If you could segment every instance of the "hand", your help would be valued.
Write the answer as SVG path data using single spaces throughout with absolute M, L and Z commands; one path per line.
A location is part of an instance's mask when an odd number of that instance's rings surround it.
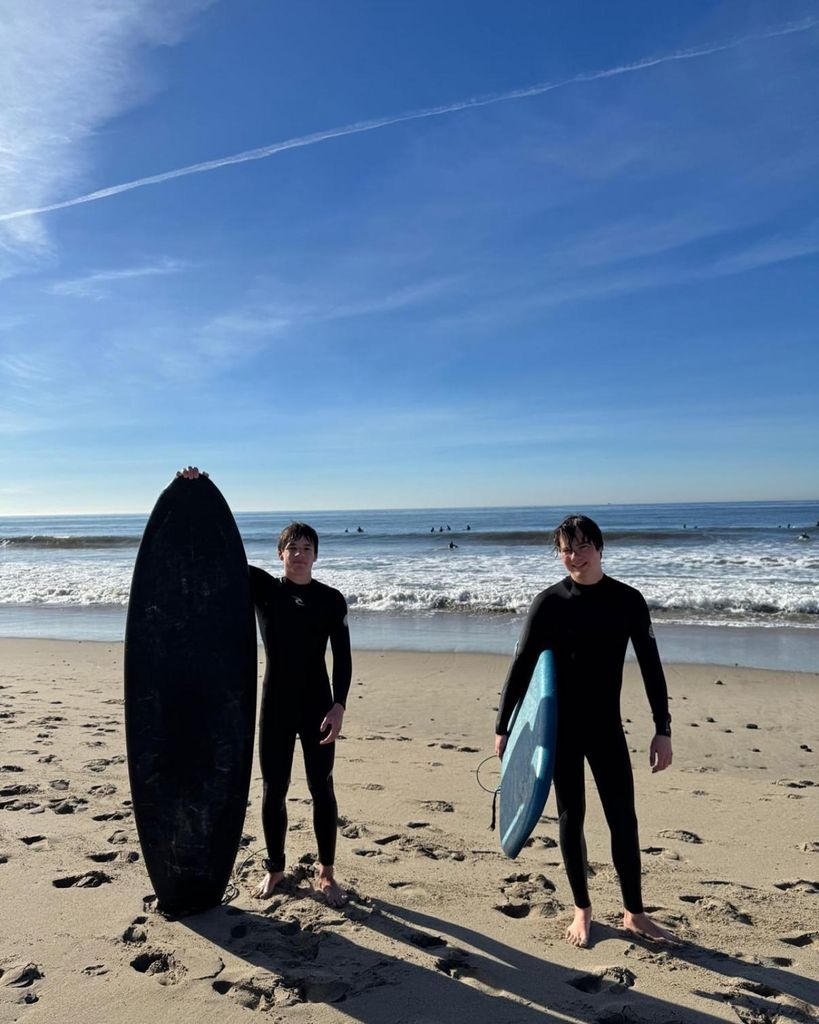
M 663 735 L 655 735 L 650 746 L 649 759 L 653 774 L 665 769 L 672 764 L 672 747 L 671 738 Z
M 508 735 L 500 734 L 496 734 L 495 739 L 495 753 L 498 758 L 502 760 L 508 741 Z
M 320 726 L 320 732 L 324 732 L 327 728 L 330 731 L 320 741 L 320 745 L 326 745 L 335 741 L 341 730 L 345 708 L 337 702 L 327 713 Z
M 208 479 L 209 475 L 206 471 L 200 471 L 196 466 L 189 466 L 179 470 L 175 474 L 176 478 L 197 479 L 200 475 Z

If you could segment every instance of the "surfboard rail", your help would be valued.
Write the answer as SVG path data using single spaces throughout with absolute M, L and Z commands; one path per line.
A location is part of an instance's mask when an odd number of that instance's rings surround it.
M 520 853 L 542 814 L 550 789 L 554 767 L 557 719 L 557 686 L 554 656 L 552 650 L 546 650 L 540 655 L 525 695 L 516 708 L 510 723 L 509 737 L 502 762 L 499 796 L 499 830 L 501 846 L 505 854 L 513 859 Z

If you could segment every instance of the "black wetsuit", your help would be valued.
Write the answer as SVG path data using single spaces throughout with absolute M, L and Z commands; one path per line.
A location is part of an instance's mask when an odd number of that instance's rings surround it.
M 313 819 L 320 863 L 328 867 L 334 864 L 337 824 L 337 808 L 332 777 L 335 743 L 320 745 L 320 723 L 335 702 L 345 706 L 352 672 L 346 601 L 340 592 L 315 580 L 303 585 L 270 576 L 266 571 L 250 566 L 251 588 L 267 657 L 260 725 L 260 758 L 264 785 L 262 818 L 269 859 L 267 863 L 268 871 L 284 871 L 287 824 L 286 796 L 289 785 L 296 735 L 300 737 L 308 786 L 313 802 Z M 333 660 L 332 690 L 325 661 L 328 637 L 331 644 Z
M 554 783 L 558 809 L 561 850 L 576 907 L 588 908 L 587 865 L 583 826 L 585 810 L 584 757 L 589 762 L 611 834 L 612 858 L 620 880 L 626 910 L 641 913 L 640 857 L 631 764 L 620 716 L 620 696 L 624 659 L 630 638 L 637 656 L 658 735 L 671 735 L 666 684 L 645 600 L 638 590 L 605 575 L 596 585 L 578 585 L 569 576 L 537 596 L 531 607 L 503 689 L 495 732 L 506 735 L 514 708 L 524 696 L 540 653 L 549 647 L 555 654 L 558 695 L 558 735 L 555 760 Z

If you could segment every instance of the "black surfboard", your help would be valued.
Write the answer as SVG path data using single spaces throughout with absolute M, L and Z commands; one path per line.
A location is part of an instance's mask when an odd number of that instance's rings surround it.
M 162 492 L 147 523 L 135 564 L 127 616 L 124 657 L 126 745 L 134 814 L 145 863 L 161 909 L 176 914 L 201 910 L 221 902 L 235 860 L 245 815 L 252 762 L 256 696 L 256 636 L 245 551 L 234 519 L 221 493 L 208 478 L 176 479 Z

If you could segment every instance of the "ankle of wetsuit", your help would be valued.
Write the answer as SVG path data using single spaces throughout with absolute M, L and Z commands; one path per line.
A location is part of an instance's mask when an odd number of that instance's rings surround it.
M 285 868 L 285 862 L 283 858 L 281 861 L 275 861 L 269 858 L 262 859 L 262 866 L 267 873 L 272 874 L 278 872 L 283 872 Z

